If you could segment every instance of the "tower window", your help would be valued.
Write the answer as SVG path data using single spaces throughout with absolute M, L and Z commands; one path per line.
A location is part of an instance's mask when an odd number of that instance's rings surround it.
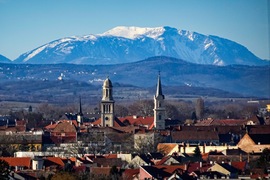
M 108 97 L 108 89 L 106 89 L 106 97 Z
M 160 121 L 162 117 L 161 115 L 158 116 L 159 118 Z

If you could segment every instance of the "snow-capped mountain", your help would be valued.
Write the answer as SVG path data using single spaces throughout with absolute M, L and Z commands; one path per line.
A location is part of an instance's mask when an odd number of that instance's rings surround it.
M 0 54 L 0 63 L 11 63 L 12 61 L 6 57 Z
M 14 61 L 16 63 L 49 64 L 63 63 L 86 64 L 112 64 L 133 62 L 150 57 L 157 56 L 167 56 L 182 59 L 191 62 L 201 64 L 226 65 L 232 64 L 255 65 L 265 64 L 266 62 L 257 57 L 246 48 L 238 43 L 222 38 L 216 36 L 204 35 L 194 32 L 183 30 L 179 30 L 175 28 L 164 26 L 166 27 L 148 28 L 119 26 L 108 31 L 102 34 L 93 34 L 79 37 L 77 36 L 69 37 L 56 40 L 23 54 Z

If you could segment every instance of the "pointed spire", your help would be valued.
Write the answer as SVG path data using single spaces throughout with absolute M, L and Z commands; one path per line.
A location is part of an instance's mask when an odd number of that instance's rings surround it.
M 156 97 L 160 95 L 163 95 L 162 92 L 161 82 L 160 77 L 160 72 L 159 70 L 158 79 L 157 86 Z
M 83 115 L 82 111 L 81 100 L 81 95 L 79 98 L 79 115 Z

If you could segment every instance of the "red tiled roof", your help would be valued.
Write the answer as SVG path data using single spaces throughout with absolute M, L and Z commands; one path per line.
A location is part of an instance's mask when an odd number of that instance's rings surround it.
M 0 159 L 6 161 L 9 165 L 14 167 L 17 166 L 22 166 L 30 168 L 31 164 L 31 158 L 29 157 L 0 157 Z
M 251 126 L 250 127 L 249 134 L 270 134 L 270 125 L 253 125 Z
M 219 140 L 218 132 L 210 131 L 196 131 L 194 134 L 194 131 L 175 131 L 171 133 L 173 141 L 174 140 L 183 141 L 200 140 L 209 140 L 207 141 L 215 140 Z
M 209 153 L 202 153 L 202 159 L 206 161 L 208 159 L 209 155 Z
M 164 157 L 159 161 L 155 164 L 157 165 L 162 165 L 172 156 L 166 156 Z
M 171 153 L 171 152 L 174 148 L 178 147 L 178 144 L 174 143 L 159 143 L 157 147 L 157 148 L 159 152 L 164 152 L 162 153 L 167 154 Z
M 43 160 L 45 160 L 44 165 L 46 166 L 57 165 L 63 167 L 64 167 L 64 163 L 62 159 L 59 157 L 48 157 Z
M 147 126 L 149 128 L 147 129 L 152 129 L 154 126 L 154 117 L 150 116 L 152 117 L 146 116 L 148 117 L 136 116 L 137 117 L 131 116 L 127 116 L 125 117 L 119 118 L 120 121 L 124 123 L 124 121 L 128 121 L 131 125 L 143 126 Z
M 45 125 L 45 129 L 49 130 L 53 130 L 61 123 L 73 123 L 71 124 L 75 126 L 75 129 L 78 125 L 77 121 L 75 120 L 61 120 L 59 121 L 55 122 L 57 123 L 50 124 L 46 126 Z
M 246 162 L 231 162 L 231 165 L 235 168 L 239 170 L 244 171 L 246 168 Z
M 216 120 L 212 121 L 211 125 L 222 125 L 226 126 L 224 125 L 228 126 L 243 125 L 247 123 L 248 120 L 244 119 L 219 119 L 221 120 Z
M 210 164 L 206 164 L 201 162 L 196 162 L 192 163 L 189 163 L 187 169 L 188 172 L 191 173 L 195 171 L 197 171 L 206 172 L 211 166 Z M 202 165 L 202 167 L 199 166 Z
M 64 122 L 59 122 L 56 126 L 52 131 L 55 132 L 76 132 L 76 125 L 71 121 L 62 121 Z
M 116 130 L 119 131 L 126 133 L 133 133 L 140 127 L 134 126 L 124 126 L 122 127 L 111 127 L 111 128 Z
M 57 123 L 52 123 L 54 124 L 50 124 L 44 127 L 44 128 L 48 130 L 52 130 L 56 127 Z
M 110 173 L 110 171 L 111 167 L 91 167 L 90 170 L 91 174 L 98 175 L 109 175 Z
M 250 120 L 242 119 L 208 119 L 200 121 L 195 124 L 196 126 L 200 125 L 198 126 L 211 126 L 215 125 L 226 126 L 224 125 L 231 126 L 241 125 L 248 124 L 246 123 Z
M 91 124 L 93 125 L 97 125 L 95 126 L 101 125 L 101 118 L 98 119 Z
M 127 169 L 123 172 L 122 176 L 124 180 L 128 180 L 132 179 L 137 175 L 139 174 L 139 169 Z
M 70 157 L 69 160 L 73 162 L 76 162 L 76 157 Z
M 107 154 L 103 156 L 106 158 L 117 158 L 117 154 Z

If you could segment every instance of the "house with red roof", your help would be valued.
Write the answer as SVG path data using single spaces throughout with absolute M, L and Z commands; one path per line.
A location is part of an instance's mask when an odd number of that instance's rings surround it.
M 191 176 L 184 170 L 185 166 L 186 165 L 160 165 L 158 166 L 141 166 L 139 170 L 139 178 L 140 180 L 147 179 L 173 179 L 174 177 L 178 177 L 182 179 L 189 179 L 193 180 L 197 179 Z
M 11 170 L 18 171 L 29 169 L 31 169 L 31 158 L 29 157 L 0 157 L 0 160 L 2 160 L 6 161 L 9 165 L 10 167 L 11 165 Z
M 122 172 L 122 176 L 123 180 L 139 180 L 139 168 L 137 169 L 125 169 L 123 173 Z
M 163 157 L 161 160 L 156 163 L 156 165 L 173 165 L 180 164 L 182 163 L 184 158 L 186 157 L 182 154 L 179 156 L 176 152 L 175 154 Z
M 194 144 L 196 145 L 201 144 L 209 144 L 218 145 L 219 143 L 219 139 L 218 132 L 212 131 L 208 132 L 210 131 L 173 131 L 171 133 L 171 141 L 177 143 Z
M 247 171 L 249 167 L 247 161 L 234 161 L 230 163 L 232 164 L 231 165 L 238 170 L 238 174 L 240 175 L 240 174 L 244 175 L 248 173 L 245 172 Z
M 120 117 L 119 120 L 124 124 L 132 125 L 135 126 L 139 126 L 144 127 L 150 130 L 154 128 L 154 117 L 150 116 L 145 117 L 143 116 L 137 116 L 136 115 L 132 116 Z
M 65 164 L 63 160 L 64 159 L 62 159 L 59 157 L 46 157 L 42 158 L 44 159 L 44 164 L 43 164 L 46 170 L 56 172 L 63 169 Z
M 54 123 L 52 123 L 44 128 L 46 132 L 44 134 L 43 138 L 44 142 L 42 143 L 46 144 L 46 146 L 65 143 L 76 143 L 77 141 L 77 130 L 78 124 L 76 120 L 61 120 Z

